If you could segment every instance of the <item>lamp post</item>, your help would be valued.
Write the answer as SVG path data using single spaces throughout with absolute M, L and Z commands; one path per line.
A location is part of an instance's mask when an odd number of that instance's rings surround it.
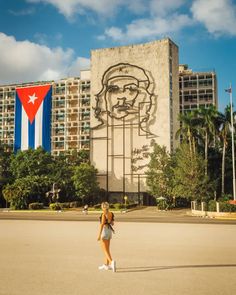
M 232 147 L 232 158 L 233 174 L 233 198 L 235 202 L 236 200 L 236 193 L 235 176 L 235 160 L 234 143 L 234 125 L 233 110 L 232 93 L 232 87 L 230 82 L 230 89 L 229 87 L 228 91 L 230 95 L 230 100 L 231 116 L 231 131 Z

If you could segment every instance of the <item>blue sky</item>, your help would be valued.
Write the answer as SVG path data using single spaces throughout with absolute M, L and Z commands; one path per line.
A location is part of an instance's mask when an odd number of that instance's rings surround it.
M 89 68 L 90 49 L 142 43 L 166 37 L 170 37 L 179 47 L 179 59 L 180 63 L 188 64 L 193 70 L 216 70 L 218 80 L 219 110 L 223 110 L 229 100 L 228 94 L 224 90 L 232 81 L 233 93 L 236 97 L 236 1 L 230 0 L 122 0 L 0 0 L 0 84 L 52 79 L 57 79 L 68 76 L 78 76 L 80 69 Z

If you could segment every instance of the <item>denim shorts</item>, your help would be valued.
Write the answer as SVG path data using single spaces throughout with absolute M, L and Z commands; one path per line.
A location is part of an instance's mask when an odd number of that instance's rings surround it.
M 104 240 L 110 240 L 112 237 L 112 231 L 109 227 L 108 228 L 105 224 L 102 231 L 101 238 Z

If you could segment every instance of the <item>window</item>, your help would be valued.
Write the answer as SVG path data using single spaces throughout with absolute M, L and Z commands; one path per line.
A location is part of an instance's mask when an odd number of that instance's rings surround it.
M 197 85 L 197 81 L 196 80 L 194 81 L 185 81 L 184 83 L 184 87 L 187 88 L 194 88 L 195 87 L 196 89 Z

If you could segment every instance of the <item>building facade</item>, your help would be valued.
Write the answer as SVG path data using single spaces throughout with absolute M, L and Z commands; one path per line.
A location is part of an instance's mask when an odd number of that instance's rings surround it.
M 200 107 L 208 108 L 211 105 L 218 107 L 217 84 L 217 80 L 215 71 L 203 72 L 194 72 L 190 69 L 189 69 L 187 65 L 179 65 L 179 86 L 180 112 L 186 112 L 197 109 Z
M 63 79 L 56 81 L 49 81 L 0 86 L 0 142 L 13 148 L 14 143 L 15 105 L 16 88 L 39 85 L 50 84 L 52 85 L 52 103 L 51 138 L 51 153 L 54 155 L 62 154 L 69 150 L 77 150 L 84 149 L 89 150 L 90 116 L 90 71 L 81 71 L 80 79 L 75 77 Z
M 169 39 L 164 39 L 159 41 L 138 45 L 96 50 L 91 51 L 91 149 L 90 153 L 92 162 L 99 171 L 100 186 L 118 197 L 126 195 L 137 196 L 147 191 L 146 182 L 146 175 L 148 160 L 148 153 L 152 150 L 151 145 L 153 139 L 159 144 L 166 146 L 170 152 L 177 147 L 178 143 L 174 136 L 179 126 L 178 118 L 179 108 L 179 100 L 178 47 Z
M 89 150 L 90 138 L 90 71 L 81 71 L 81 75 L 80 78 L 70 78 L 58 81 L 53 83 L 52 112 L 52 129 L 51 133 L 52 147 L 52 154 L 57 155 L 62 154 L 69 150 L 76 150 L 78 151 L 82 149 Z

